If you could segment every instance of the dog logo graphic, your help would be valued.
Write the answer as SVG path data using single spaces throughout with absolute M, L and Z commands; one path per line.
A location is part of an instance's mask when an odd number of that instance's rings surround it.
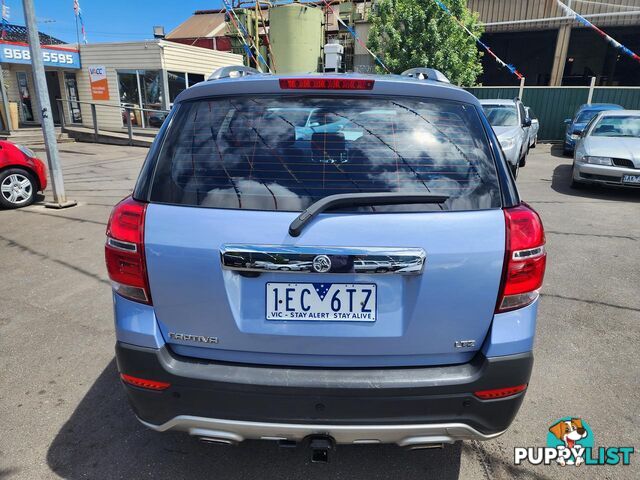
M 549 445 L 562 448 L 562 446 L 572 452 L 571 456 L 567 459 L 563 456 L 558 456 L 557 461 L 560 465 L 574 465 L 579 466 L 584 462 L 583 453 L 585 447 L 591 447 L 593 442 L 587 425 L 579 418 L 566 418 L 560 420 L 549 428 L 550 433 L 556 441 L 547 443 L 555 443 L 555 445 Z

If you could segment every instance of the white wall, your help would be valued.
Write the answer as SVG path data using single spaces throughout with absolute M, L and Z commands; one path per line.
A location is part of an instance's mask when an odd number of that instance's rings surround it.
M 117 70 L 163 70 L 163 94 L 165 102 L 169 102 L 166 79 L 166 70 L 202 74 L 206 77 L 221 66 L 242 64 L 242 56 L 224 52 L 220 52 L 161 40 L 148 40 L 150 41 L 115 43 L 101 43 L 82 45 L 81 50 L 82 69 L 77 72 L 79 96 L 81 101 L 92 102 L 88 70 L 90 66 L 105 66 L 110 96 L 109 101 L 96 101 L 96 103 L 106 104 L 120 106 L 117 74 Z M 97 106 L 96 110 L 100 129 L 117 131 L 123 129 L 122 114 L 121 109 Z M 83 124 L 88 127 L 92 127 L 91 107 L 83 104 L 82 109 Z

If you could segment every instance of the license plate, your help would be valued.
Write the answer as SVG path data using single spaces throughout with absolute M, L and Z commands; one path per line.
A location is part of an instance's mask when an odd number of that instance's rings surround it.
M 622 179 L 622 183 L 633 184 L 639 184 L 640 186 L 640 175 L 623 175 Z
M 266 286 L 266 320 L 328 321 L 347 321 L 372 322 L 376 321 L 377 305 L 377 293 L 376 284 L 318 283 L 290 283 L 268 282 Z

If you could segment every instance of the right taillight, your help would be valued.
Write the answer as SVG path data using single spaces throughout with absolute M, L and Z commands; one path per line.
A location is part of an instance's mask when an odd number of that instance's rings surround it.
M 127 197 L 116 205 L 112 212 L 107 226 L 105 252 L 106 267 L 114 289 L 119 295 L 141 303 L 151 304 L 150 291 L 148 281 L 144 251 L 144 224 L 147 204 L 135 200 L 131 197 Z
M 504 209 L 506 228 L 506 253 L 501 288 L 496 310 L 497 313 L 503 312 L 523 307 L 532 303 L 538 296 L 538 292 L 543 282 L 546 263 L 545 238 L 543 225 L 538 214 L 526 204 L 523 203 L 517 206 Z

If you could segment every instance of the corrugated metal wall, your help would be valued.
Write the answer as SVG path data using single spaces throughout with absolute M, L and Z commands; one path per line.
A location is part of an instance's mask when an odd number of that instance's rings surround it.
M 567 19 L 549 21 L 544 19 L 564 17 L 564 12 L 558 6 L 555 0 L 468 0 L 467 4 L 470 10 L 478 13 L 482 22 L 488 24 L 485 28 L 487 32 L 495 32 L 552 29 L 567 23 Z M 594 1 L 574 2 L 570 5 L 576 12 L 583 15 L 604 14 L 614 13 L 614 16 L 608 16 L 592 17 L 593 22 L 602 27 L 638 25 L 640 17 L 637 13 L 640 9 L 640 0 L 610 0 L 598 2 Z M 521 20 L 541 20 L 533 22 L 514 24 L 506 23 Z M 576 27 L 580 25 L 572 22 Z
M 538 117 L 540 124 L 539 140 L 562 140 L 564 135 L 565 127 L 563 120 L 572 116 L 579 106 L 588 101 L 589 87 L 525 87 L 522 96 L 523 103 L 531 108 Z M 611 87 L 605 88 L 594 88 L 592 103 L 616 103 L 628 109 L 640 109 L 640 87 L 624 88 Z M 497 98 L 502 99 L 515 98 L 518 94 L 518 88 L 506 87 L 476 87 L 466 89 L 478 98 L 483 99 Z

